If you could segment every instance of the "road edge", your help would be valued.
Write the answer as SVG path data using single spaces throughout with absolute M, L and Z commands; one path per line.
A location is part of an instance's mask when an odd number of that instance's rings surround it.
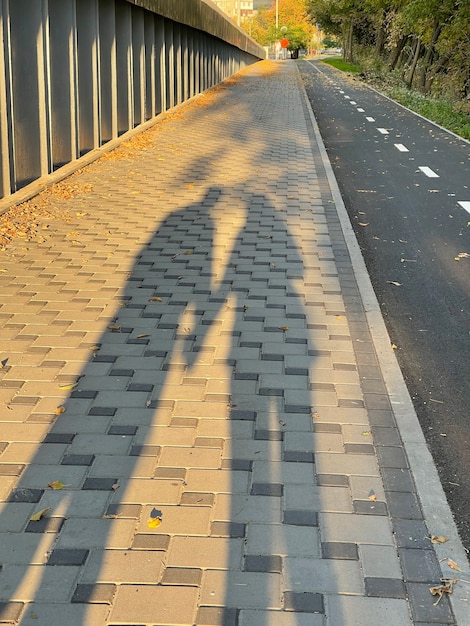
M 450 558 L 462 567 L 468 564 L 468 557 L 458 534 L 457 529 L 432 457 L 426 442 L 400 368 L 391 346 L 391 341 L 358 243 L 340 192 L 339 187 L 302 80 L 300 79 L 301 88 L 330 188 L 335 204 L 368 322 L 377 355 L 398 427 L 409 462 L 427 527 L 433 534 L 446 536 L 448 543 L 433 545 L 445 578 L 462 578 L 457 571 L 450 568 L 443 562 Z M 455 585 L 449 599 L 459 626 L 470 626 L 470 585 L 466 588 L 465 583 Z M 470 573 L 466 574 L 470 580 Z

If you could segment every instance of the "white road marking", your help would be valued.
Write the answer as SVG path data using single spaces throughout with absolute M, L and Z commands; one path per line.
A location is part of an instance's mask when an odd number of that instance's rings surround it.
M 426 166 L 419 166 L 419 170 L 420 170 L 427 176 L 431 178 L 437 178 L 440 176 L 436 173 L 430 168 Z
M 357 108 L 357 111 L 362 113 L 365 112 L 363 108 Z
M 366 117 L 366 120 L 369 122 L 375 122 L 375 119 L 372 117 Z
M 458 201 L 458 204 L 469 213 L 470 213 L 470 201 Z
M 386 135 L 390 133 L 389 132 L 387 129 L 383 128 L 378 128 L 377 130 L 382 134 Z
M 345 100 L 346 99 L 350 99 L 350 96 L 346 95 L 344 95 Z
M 394 144 L 398 151 L 399 150 L 401 152 L 409 152 L 408 148 L 405 145 L 401 144 Z
M 350 103 L 352 105 L 357 105 L 357 103 L 356 102 L 351 100 Z

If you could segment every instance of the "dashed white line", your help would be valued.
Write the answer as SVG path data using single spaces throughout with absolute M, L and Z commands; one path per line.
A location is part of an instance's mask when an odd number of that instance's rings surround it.
M 437 178 L 440 176 L 436 173 L 430 168 L 426 166 L 419 166 L 419 170 L 420 170 L 427 176 L 431 178 Z
M 348 95 L 344 95 L 345 100 L 346 99 L 350 99 L 350 96 Z
M 386 135 L 390 133 L 389 132 L 387 129 L 383 128 L 378 128 L 377 130 L 382 134 Z
M 363 113 L 365 112 L 363 108 L 357 108 L 357 111 Z
M 372 117 L 366 117 L 366 120 L 369 122 L 375 122 L 375 119 Z
M 458 204 L 465 210 L 469 213 L 470 213 L 470 201 L 458 201 Z
M 357 103 L 356 102 L 351 100 L 350 103 L 351 105 L 355 105 L 356 107 Z
M 409 152 L 408 148 L 405 145 L 401 144 L 394 144 L 395 148 L 401 152 Z

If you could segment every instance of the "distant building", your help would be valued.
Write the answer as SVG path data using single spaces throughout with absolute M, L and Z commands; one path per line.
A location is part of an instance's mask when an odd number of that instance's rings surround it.
M 237 22 L 239 18 L 241 22 L 253 15 L 253 8 L 254 3 L 253 0 L 211 0 L 232 19 Z

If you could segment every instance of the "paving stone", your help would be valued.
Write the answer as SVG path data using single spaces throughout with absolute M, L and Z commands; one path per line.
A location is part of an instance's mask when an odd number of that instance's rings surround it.
M 284 593 L 283 601 L 285 610 L 308 613 L 324 613 L 324 604 L 323 595 L 318 593 L 288 591 Z
M 2 623 L 15 622 L 19 619 L 24 606 L 23 602 L 0 602 L 0 618 L 2 621 Z
M 321 545 L 321 551 L 323 559 L 359 560 L 357 544 L 344 542 L 323 542 Z
M 413 619 L 418 622 L 429 622 L 433 623 L 440 622 L 447 624 L 451 624 L 455 623 L 448 597 L 443 597 L 437 605 L 436 605 L 434 596 L 429 593 L 429 583 L 421 583 L 415 582 L 413 583 L 406 583 L 406 591 L 410 599 L 411 610 Z
M 200 606 L 197 613 L 196 624 L 203 626 L 239 626 L 238 615 L 238 611 L 236 608 L 220 607 L 212 607 Z
M 442 573 L 436 556 L 433 550 L 407 549 L 399 549 L 399 553 L 402 564 L 404 576 L 407 582 L 426 582 L 433 583 L 440 580 Z
M 124 550 L 100 549 L 92 550 L 80 577 L 80 583 L 92 584 L 97 583 L 102 584 L 107 583 L 126 584 L 133 583 L 152 584 L 159 580 L 163 567 L 163 550 L 156 550 L 152 548 L 146 550 L 142 549 L 136 550 L 134 544 L 131 550 Z M 162 540 L 160 547 L 165 544 Z
M 151 624 L 193 624 L 196 611 L 198 588 L 168 585 L 155 585 L 119 585 L 108 620 L 117 622 L 121 624 L 132 623 L 135 619 L 135 605 L 137 597 L 139 602 L 139 621 Z
M 429 539 L 430 534 L 424 521 L 420 520 L 398 519 L 393 519 L 393 529 L 395 534 L 397 547 L 400 548 L 432 549 L 432 545 Z
M 80 566 L 84 564 L 89 554 L 89 550 L 77 548 L 55 548 L 49 558 L 46 564 L 53 566 Z
M 363 515 L 382 515 L 384 516 L 388 514 L 387 509 L 386 503 L 377 500 L 373 501 L 367 500 L 353 500 L 353 506 L 354 512 Z
M 423 514 L 417 497 L 415 493 L 398 492 L 386 492 L 387 501 L 391 516 L 394 518 L 411 519 L 423 519 Z
M 199 587 L 201 583 L 202 573 L 202 569 L 176 568 L 166 568 L 161 581 L 163 585 L 193 586 Z
M 250 523 L 247 528 L 247 541 L 246 550 L 247 554 L 256 555 L 265 555 L 274 554 L 284 556 L 301 556 L 314 558 L 319 556 L 320 552 L 319 532 L 318 528 L 311 526 L 298 526 L 282 524 Z
M 396 624 L 402 626 L 412 626 L 406 601 L 401 599 L 377 598 L 338 594 L 328 598 L 328 618 L 331 624 L 343 624 L 352 625 L 359 624 L 362 626 L 377 626 L 377 616 L 380 615 L 380 621 L 385 624 Z
M 246 555 L 245 560 L 245 570 L 252 572 L 273 572 L 282 573 L 282 560 L 280 556 L 271 555 L 267 556 L 261 555 Z
M 281 609 L 281 574 L 269 572 L 245 572 L 234 570 L 224 571 L 210 569 L 204 572 L 201 590 L 201 605 L 224 606 L 232 608 L 238 608 L 242 607 L 250 609 Z
M 404 492 L 411 492 L 415 491 L 413 479 L 409 470 L 402 468 L 382 468 L 382 476 L 385 490 L 389 491 Z
M 366 595 L 369 597 L 394 598 L 405 598 L 406 596 L 404 583 L 401 578 L 396 579 L 390 578 L 372 578 L 366 577 L 365 580 Z
M 359 552 L 365 578 L 381 578 L 402 579 L 403 577 L 397 551 L 394 546 L 378 545 L 371 545 L 363 544 L 359 546 Z
M 17 488 L 12 491 L 8 499 L 8 502 L 38 503 L 40 500 L 45 490 L 40 489 L 28 488 Z
M 238 626 L 323 626 L 323 618 L 322 614 L 303 613 L 291 611 L 245 610 L 243 608 L 240 612 Z M 226 622 L 219 622 L 222 624 Z
M 116 591 L 116 585 L 112 584 L 78 584 L 70 602 L 76 603 L 111 604 Z

